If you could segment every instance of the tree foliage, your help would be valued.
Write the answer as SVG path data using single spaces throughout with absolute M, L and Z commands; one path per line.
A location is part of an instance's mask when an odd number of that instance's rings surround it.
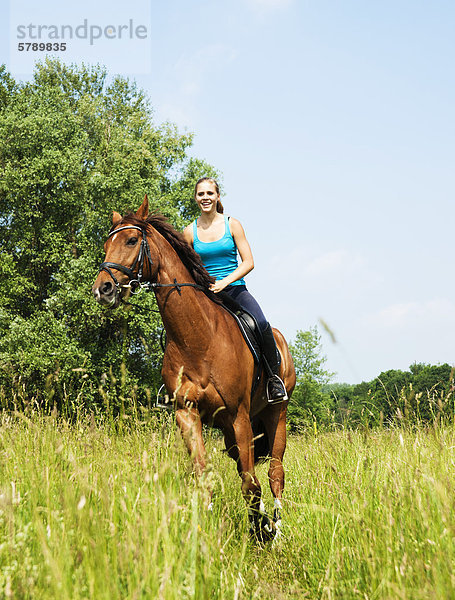
M 330 410 L 330 396 L 324 395 L 324 385 L 330 381 L 334 374 L 326 370 L 325 365 L 327 359 L 322 353 L 321 337 L 316 326 L 306 331 L 299 330 L 294 341 L 290 346 L 290 350 L 293 357 L 297 380 L 294 392 L 288 408 L 289 422 L 292 429 L 296 429 L 314 418 L 320 421 L 325 420 Z
M 387 424 L 404 421 L 412 425 L 430 423 L 440 417 L 454 417 L 454 368 L 447 363 L 440 365 L 429 365 L 420 363 L 409 366 L 409 371 L 393 370 L 385 371 L 371 381 L 354 385 L 344 384 L 330 384 L 325 391 L 333 396 L 333 409 L 334 419 L 337 423 L 349 426 Z
M 149 98 L 132 82 L 119 76 L 109 81 L 105 69 L 67 66 L 54 59 L 37 64 L 32 81 L 16 83 L 3 66 L 0 70 L 0 383 L 6 402 L 25 388 L 28 395 L 40 402 L 52 392 L 53 402 L 63 404 L 73 390 L 83 390 L 85 402 L 107 401 L 110 388 L 135 389 L 144 397 L 146 388 L 156 389 L 161 353 L 159 341 L 161 326 L 159 318 L 148 310 L 153 306 L 152 295 L 136 300 L 144 310 L 107 312 L 100 309 L 92 299 L 90 289 L 103 256 L 103 243 L 111 223 L 112 209 L 124 213 L 137 207 L 147 192 L 153 208 L 168 216 L 178 228 L 194 215 L 193 188 L 195 179 L 206 174 L 217 175 L 213 168 L 201 160 L 187 157 L 193 135 L 179 133 L 172 123 L 155 124 Z

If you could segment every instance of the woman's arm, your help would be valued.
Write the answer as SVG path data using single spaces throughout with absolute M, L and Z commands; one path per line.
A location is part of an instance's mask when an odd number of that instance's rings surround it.
M 252 252 L 241 223 L 236 219 L 230 218 L 229 222 L 230 226 L 230 230 L 242 261 L 234 271 L 226 277 L 214 283 L 210 289 L 216 293 L 221 291 L 229 285 L 239 280 L 253 270 L 254 266 L 254 262 Z

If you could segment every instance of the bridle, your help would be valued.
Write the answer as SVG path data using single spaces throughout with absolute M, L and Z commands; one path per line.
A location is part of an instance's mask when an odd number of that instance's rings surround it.
M 127 267 L 121 264 L 108 261 L 103 262 L 99 268 L 99 272 L 106 271 L 112 279 L 118 291 L 122 288 L 129 288 L 133 294 L 137 294 L 144 289 L 147 291 L 151 291 L 157 288 L 171 287 L 176 288 L 179 294 L 181 293 L 181 287 L 192 287 L 207 292 L 207 289 L 195 283 L 178 283 L 174 278 L 174 282 L 169 284 L 164 284 L 156 282 L 143 281 L 144 267 L 146 261 L 148 262 L 150 274 L 153 263 L 145 229 L 135 225 L 125 225 L 110 232 L 107 239 L 111 237 L 122 230 L 133 229 L 140 231 L 142 235 L 139 251 L 131 267 Z M 121 284 L 112 272 L 111 269 L 119 270 L 128 276 L 129 280 L 127 284 Z M 137 266 L 137 274 L 134 272 Z
M 121 288 L 131 288 L 133 293 L 137 293 L 137 289 L 141 290 L 145 282 L 142 282 L 145 259 L 149 262 L 150 269 L 153 264 L 145 229 L 134 225 L 126 225 L 114 230 L 109 233 L 107 240 L 119 232 L 124 230 L 133 229 L 140 231 L 142 235 L 139 251 L 131 267 L 127 267 L 121 264 L 108 261 L 102 263 L 99 268 L 99 272 L 105 271 L 109 274 L 118 290 Z M 128 284 L 121 284 L 112 272 L 111 268 L 121 271 L 129 277 Z M 133 272 L 137 266 L 137 275 Z

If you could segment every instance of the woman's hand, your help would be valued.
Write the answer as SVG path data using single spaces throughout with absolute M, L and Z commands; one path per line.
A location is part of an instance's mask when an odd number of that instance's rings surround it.
M 212 284 L 209 289 L 213 292 L 216 293 L 220 292 L 226 288 L 229 284 L 229 282 L 225 282 L 224 280 L 219 280 Z

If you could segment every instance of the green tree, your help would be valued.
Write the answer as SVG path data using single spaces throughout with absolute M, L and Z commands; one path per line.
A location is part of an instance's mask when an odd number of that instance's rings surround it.
M 411 408 L 420 420 L 427 421 L 433 421 L 435 417 L 441 413 L 451 416 L 454 414 L 454 400 L 453 396 L 454 388 L 454 367 L 446 363 L 441 365 L 429 365 L 420 363 L 411 365 L 409 368 L 413 376 L 413 380 L 412 389 L 410 394 Z
M 429 365 L 421 363 L 415 363 L 409 367 L 409 371 L 391 370 L 383 372 L 370 382 L 363 382 L 352 387 L 350 394 L 350 409 L 347 422 L 353 427 L 360 423 L 368 423 L 369 425 L 386 424 L 403 420 L 411 426 L 433 421 L 436 416 L 443 415 L 453 416 L 453 390 L 454 368 L 447 364 L 439 365 Z M 342 390 L 339 395 L 342 399 L 345 394 Z
M 92 299 L 90 289 L 103 255 L 103 243 L 109 229 L 113 209 L 123 213 L 137 207 L 147 192 L 153 208 L 165 214 L 179 229 L 194 212 L 192 187 L 195 179 L 207 173 L 218 175 L 214 169 L 203 161 L 186 156 L 192 142 L 192 134 L 180 134 L 171 123 L 155 124 L 149 100 L 134 83 L 118 76 L 109 82 L 105 69 L 67 66 L 54 59 L 38 64 L 31 82 L 16 83 L 2 66 L 0 73 L 0 382 L 7 403 L 19 389 L 39 401 L 47 398 L 62 405 L 76 389 L 84 402 L 108 401 L 110 388 L 135 389 L 144 397 L 146 388 L 156 388 L 161 355 L 159 340 L 161 329 L 160 319 L 149 310 L 154 304 L 152 294 L 135 300 L 144 310 L 103 311 Z M 101 397 L 98 390 L 103 380 L 105 389 Z
M 382 419 L 388 420 L 396 416 L 398 408 L 403 409 L 401 404 L 402 392 L 405 392 L 412 380 L 412 375 L 406 371 L 393 369 L 383 372 L 369 384 L 369 393 L 372 405 L 376 414 L 382 415 Z
M 338 423 L 344 426 L 357 422 L 358 412 L 358 408 L 354 394 L 354 385 L 345 383 L 330 383 L 323 387 L 323 392 L 331 397 L 334 417 L 334 420 Z
M 332 406 L 332 400 L 329 393 L 324 393 L 324 387 L 333 377 L 334 373 L 327 371 L 325 367 L 327 359 L 322 353 L 321 337 L 316 326 L 306 331 L 299 330 L 294 341 L 290 346 L 290 350 L 293 357 L 296 373 L 297 383 L 288 408 L 289 421 L 291 428 L 296 429 L 314 418 L 319 422 L 327 423 L 330 419 L 329 413 Z

